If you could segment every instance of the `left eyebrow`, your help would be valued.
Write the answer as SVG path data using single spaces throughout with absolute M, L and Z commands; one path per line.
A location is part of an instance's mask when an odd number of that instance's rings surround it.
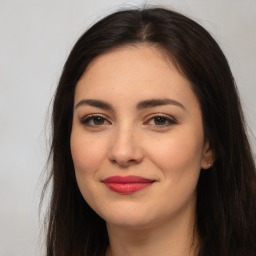
M 90 106 L 99 108 L 107 110 L 113 110 L 113 107 L 108 103 L 104 101 L 93 99 L 86 99 L 79 101 L 75 107 L 75 108 L 79 108 L 77 107 L 84 105 L 88 105 Z
M 183 104 L 175 100 L 167 98 L 163 98 L 165 99 L 151 99 L 139 102 L 136 107 L 140 110 L 140 109 L 144 109 L 154 107 L 165 105 L 174 105 L 179 107 L 183 109 L 183 110 L 187 110 L 186 109 Z

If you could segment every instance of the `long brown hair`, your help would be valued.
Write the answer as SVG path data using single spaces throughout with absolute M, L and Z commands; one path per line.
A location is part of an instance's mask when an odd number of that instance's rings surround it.
M 70 148 L 70 136 L 71 132 L 75 86 L 88 65 L 96 57 L 118 47 L 131 44 L 148 43 L 163 49 L 176 65 L 178 70 L 189 80 L 200 103 L 203 119 L 205 133 L 216 156 L 216 160 L 213 167 L 207 171 L 202 171 L 198 182 L 197 193 L 197 221 L 196 225 L 200 238 L 200 247 L 198 256 L 239 256 L 243 255 L 251 256 L 256 254 L 256 180 L 255 165 L 246 133 L 245 122 L 241 108 L 235 83 L 226 58 L 217 44 L 210 34 L 197 23 L 179 13 L 161 8 L 148 8 L 119 11 L 106 17 L 98 22 L 82 35 L 73 48 L 66 62 L 55 94 L 52 115 L 52 141 L 50 154 L 51 168 L 46 184 L 52 184 L 52 191 L 47 222 L 47 256 L 103 256 L 109 243 L 105 223 L 87 204 L 81 195 L 76 182 Z

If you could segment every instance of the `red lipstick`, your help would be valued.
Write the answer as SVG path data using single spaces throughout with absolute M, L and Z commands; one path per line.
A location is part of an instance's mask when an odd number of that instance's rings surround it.
M 135 192 L 145 188 L 153 184 L 155 180 L 148 179 L 143 177 L 135 176 L 112 176 L 107 178 L 102 181 L 109 189 L 115 192 L 122 194 L 131 194 Z

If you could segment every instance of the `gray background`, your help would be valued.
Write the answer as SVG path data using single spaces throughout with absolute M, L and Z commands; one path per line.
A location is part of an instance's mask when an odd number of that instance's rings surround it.
M 133 1 L 97 0 L 93 1 L 85 0 L 43 0 L 39 1 L 33 0 L 0 0 L 0 256 L 41 256 L 43 239 L 38 236 L 42 223 L 38 216 L 38 207 L 43 176 L 41 176 L 46 160 L 49 147 L 47 143 L 48 133 L 48 127 L 46 121 L 48 114 L 47 110 L 54 92 L 58 78 L 65 60 L 72 46 L 81 33 L 100 18 L 122 7 L 130 7 L 148 3 L 164 5 L 188 15 L 208 29 L 217 40 L 227 57 L 239 88 L 243 105 L 251 132 L 255 137 L 256 131 L 256 88 L 255 84 L 256 78 L 256 0 L 223 0 L 215 1 L 199 0 Z M 251 137 L 251 142 L 255 149 L 255 139 Z

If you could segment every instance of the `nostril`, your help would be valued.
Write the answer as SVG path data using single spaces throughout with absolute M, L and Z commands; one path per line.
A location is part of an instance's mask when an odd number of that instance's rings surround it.
M 118 163 L 117 162 L 116 160 L 112 159 L 110 159 L 110 162 L 114 164 Z
M 123 160 L 119 159 L 111 158 L 113 159 L 109 159 L 112 164 L 121 166 L 122 167 L 128 167 L 132 165 L 137 164 L 141 162 L 138 158 L 138 160 L 136 159 L 128 159 L 130 160 L 122 159 Z

